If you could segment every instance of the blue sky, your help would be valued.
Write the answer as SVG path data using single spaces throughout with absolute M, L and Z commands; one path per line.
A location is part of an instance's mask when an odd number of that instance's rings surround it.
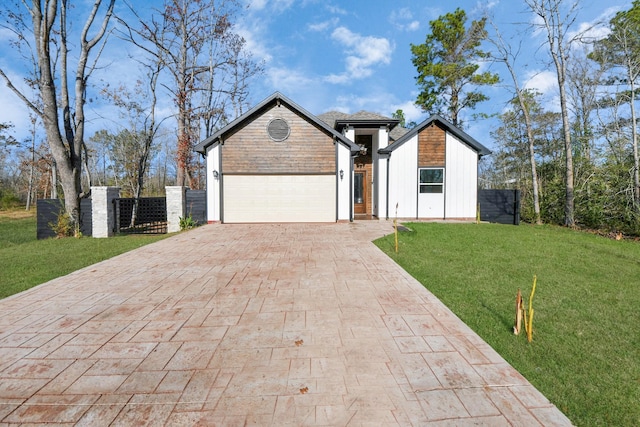
M 250 101 L 254 105 L 275 91 L 281 92 L 315 115 L 334 109 L 351 113 L 364 109 L 386 115 L 400 108 L 404 110 L 407 119 L 419 122 L 428 116 L 413 105 L 418 92 L 415 82 L 416 71 L 411 62 L 410 44 L 423 43 L 431 20 L 458 7 L 466 10 L 469 20 L 480 18 L 488 10 L 506 37 L 525 34 L 526 63 L 519 64 L 522 83 L 536 88 L 547 95 L 552 109 L 556 92 L 553 70 L 549 63 L 541 34 L 527 34 L 527 26 L 533 19 L 524 2 L 516 0 L 497 0 L 481 2 L 474 0 L 451 0 L 446 2 L 397 0 L 240 0 L 247 8 L 235 28 L 245 38 L 256 59 L 265 60 L 265 73 L 252 83 Z M 607 21 L 615 11 L 629 8 L 632 1 L 612 0 L 605 5 L 597 1 L 583 1 L 574 30 L 583 29 L 602 19 Z M 107 47 L 102 57 L 109 67 L 93 75 L 93 82 L 112 80 L 114 85 L 131 78 L 131 65 L 114 43 L 114 48 Z M 25 134 L 20 130 L 28 128 L 28 117 L 19 100 L 2 85 L 0 89 L 0 122 L 14 122 L 18 138 Z M 91 105 L 87 113 L 89 117 L 88 136 L 100 128 L 110 128 L 117 120 L 110 109 L 99 102 Z M 498 87 L 484 90 L 492 101 L 481 104 L 477 112 L 501 113 L 509 96 L 509 89 Z M 474 121 L 465 116 L 467 132 L 487 146 L 492 147 L 489 133 L 495 126 L 495 120 Z M 4 48 L 0 52 L 0 66 L 15 77 L 21 71 L 14 67 L 11 51 Z M 493 71 L 505 74 L 501 66 L 484 64 Z M 164 107 L 169 111 L 172 107 L 168 104 Z M 0 30 L 0 42 L 4 38 Z

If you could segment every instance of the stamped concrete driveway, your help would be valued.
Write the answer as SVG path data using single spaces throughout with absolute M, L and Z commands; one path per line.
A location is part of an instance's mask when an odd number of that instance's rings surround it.
M 388 222 L 368 221 L 349 224 L 210 225 L 181 234 L 81 270 L 0 302 L 0 425 L 57 423 L 63 425 L 379 425 L 571 425 L 566 417 L 430 293 L 369 242 L 393 230 Z

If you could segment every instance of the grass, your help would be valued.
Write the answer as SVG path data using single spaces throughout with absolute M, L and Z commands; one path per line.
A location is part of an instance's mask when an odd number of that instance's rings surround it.
M 376 244 L 451 309 L 520 372 L 578 426 L 639 426 L 640 419 L 640 242 L 617 241 L 559 227 L 522 225 L 517 227 L 493 224 L 452 224 L 420 223 L 407 225 L 413 232 L 401 233 L 399 253 L 395 255 L 393 235 L 378 240 Z M 525 335 L 515 336 L 512 332 L 515 316 L 515 298 L 518 288 L 522 289 L 526 307 L 534 274 L 538 279 L 534 301 L 533 342 L 528 344 Z
M 107 239 L 78 238 L 36 240 L 36 212 L 25 213 L 21 211 L 0 211 L 0 298 L 4 298 L 55 278 L 72 272 L 81 268 L 164 238 L 167 235 L 141 235 L 119 236 Z

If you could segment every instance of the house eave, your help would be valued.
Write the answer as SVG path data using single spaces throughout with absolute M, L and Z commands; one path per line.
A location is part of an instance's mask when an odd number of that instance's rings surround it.
M 267 108 L 274 104 L 279 105 L 283 104 L 303 116 L 314 124 L 322 129 L 336 141 L 344 145 L 353 153 L 359 151 L 360 147 L 340 133 L 331 127 L 279 92 L 275 92 L 247 112 L 199 143 L 194 148 L 195 151 L 205 156 L 208 148 L 218 142 L 224 140 L 225 136 L 238 126 L 247 121 Z
M 425 128 L 434 123 L 439 123 L 444 127 L 446 131 L 452 134 L 476 151 L 479 157 L 491 154 L 491 151 L 468 134 L 461 130 L 445 119 L 438 115 L 433 115 L 427 119 L 388 146 L 377 151 L 380 154 L 391 154 L 396 149 L 415 136 Z

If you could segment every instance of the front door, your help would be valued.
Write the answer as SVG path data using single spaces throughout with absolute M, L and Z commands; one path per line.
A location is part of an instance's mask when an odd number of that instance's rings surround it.
M 367 194 L 366 188 L 367 176 L 367 171 L 356 171 L 354 174 L 354 186 L 353 190 L 354 204 L 354 214 L 366 214 Z

